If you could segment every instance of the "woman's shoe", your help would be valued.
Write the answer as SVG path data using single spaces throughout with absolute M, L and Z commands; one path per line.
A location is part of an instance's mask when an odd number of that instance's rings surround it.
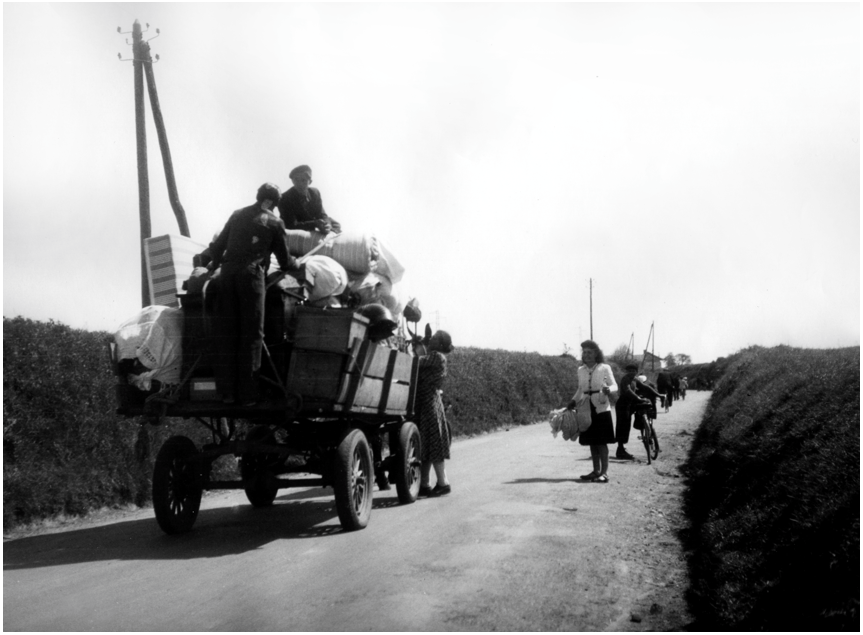
M 593 478 L 591 482 L 598 483 L 608 483 L 609 481 L 608 477 L 604 474 L 601 474 Z
M 432 495 L 432 488 L 429 486 L 421 486 L 418 493 L 418 497 L 428 497 Z
M 580 476 L 580 479 L 583 480 L 591 481 L 596 478 L 599 474 L 595 472 L 591 472 L 591 473 Z
M 438 497 L 450 494 L 451 492 L 451 487 L 449 484 L 442 486 L 438 484 L 431 490 L 430 497 Z

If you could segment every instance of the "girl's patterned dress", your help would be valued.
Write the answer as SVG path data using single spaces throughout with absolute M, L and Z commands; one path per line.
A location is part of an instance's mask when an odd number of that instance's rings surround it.
M 422 452 L 421 461 L 434 463 L 450 459 L 451 430 L 447 421 L 441 396 L 439 391 L 447 374 L 447 366 L 446 357 L 438 351 L 433 351 L 420 358 L 418 384 L 416 401 L 417 421 L 422 441 Z

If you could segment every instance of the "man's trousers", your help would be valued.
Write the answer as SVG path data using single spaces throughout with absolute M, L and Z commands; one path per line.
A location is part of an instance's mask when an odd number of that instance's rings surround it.
M 216 375 L 217 389 L 223 398 L 234 398 L 241 403 L 257 399 L 257 374 L 260 368 L 263 338 L 265 285 L 264 271 L 257 265 L 240 265 L 226 262 L 221 268 L 216 321 L 217 354 Z

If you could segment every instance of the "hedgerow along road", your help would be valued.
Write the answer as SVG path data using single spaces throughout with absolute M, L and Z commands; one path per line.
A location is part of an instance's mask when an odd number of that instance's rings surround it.
M 375 493 L 371 522 L 365 530 L 345 533 L 340 527 L 330 489 L 282 490 L 272 508 L 254 509 L 239 490 L 206 495 L 196 524 L 191 533 L 167 537 L 158 527 L 150 509 L 123 512 L 22 536 L 4 538 L 4 630 L 90 630 L 113 631 L 163 630 L 404 631 L 435 630 L 681 630 L 690 620 L 683 597 L 687 584 L 683 555 L 674 531 L 682 524 L 679 501 L 684 486 L 679 470 L 710 393 L 693 391 L 656 420 L 662 452 L 650 467 L 635 431 L 628 446 L 637 461 L 616 461 L 612 445 L 609 484 L 584 483 L 577 476 L 592 471 L 588 448 L 553 437 L 546 422 L 456 441 L 447 468 L 453 487 L 452 495 L 399 506 L 395 490 Z

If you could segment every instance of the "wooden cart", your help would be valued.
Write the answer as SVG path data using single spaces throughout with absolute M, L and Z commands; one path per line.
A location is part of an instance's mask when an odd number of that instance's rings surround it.
M 112 339 L 108 348 L 117 377 L 118 413 L 157 423 L 168 417 L 194 418 L 211 432 L 213 441 L 199 448 L 186 436 L 171 436 L 158 451 L 153 474 L 153 503 L 157 522 L 168 535 L 190 530 L 196 520 L 203 490 L 243 488 L 252 506 L 271 506 L 279 489 L 309 486 L 332 486 L 340 523 L 346 531 L 365 528 L 371 515 L 374 484 L 395 483 L 400 504 L 409 504 L 417 499 L 420 476 L 421 436 L 413 420 L 418 358 L 370 339 L 368 319 L 348 309 L 318 309 L 304 306 L 288 293 L 270 290 L 267 295 L 264 356 L 261 375 L 266 396 L 251 408 L 223 404 L 215 391 L 213 342 L 205 295 L 180 294 L 184 318 L 182 379 L 179 385 L 145 394 L 130 385 L 122 371 Z M 240 481 L 212 480 L 210 467 L 224 454 L 239 457 Z M 383 446 L 389 446 L 389 455 L 384 457 Z

